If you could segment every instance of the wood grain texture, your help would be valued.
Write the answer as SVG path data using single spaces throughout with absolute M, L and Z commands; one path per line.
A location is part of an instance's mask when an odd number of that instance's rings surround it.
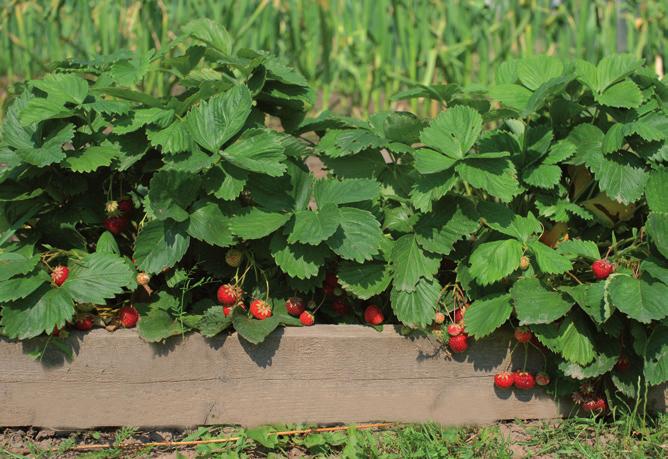
M 59 428 L 84 428 L 125 425 L 163 427 L 214 424 L 320 423 L 380 421 L 420 422 L 433 421 L 445 424 L 482 423 L 515 418 L 533 419 L 558 417 L 570 413 L 571 405 L 558 403 L 538 391 L 499 391 L 492 386 L 492 374 L 509 366 L 521 366 L 522 352 L 516 352 L 517 361 L 511 363 L 508 353 L 511 344 L 510 335 L 503 334 L 473 344 L 464 356 L 449 357 L 433 339 L 401 337 L 391 326 L 379 333 L 368 327 L 340 325 L 320 325 L 308 328 L 287 328 L 278 330 L 259 346 L 253 346 L 235 334 L 208 339 L 196 334 L 175 338 L 162 345 L 149 345 L 140 340 L 134 330 L 120 330 L 112 334 L 100 329 L 87 334 L 73 333 L 68 341 L 76 353 L 69 363 L 60 354 L 49 352 L 40 363 L 27 356 L 30 344 L 0 341 L 0 426 L 32 425 Z M 539 370 L 542 358 L 536 353 L 529 359 L 529 367 Z M 665 404 L 665 396 L 659 396 L 656 402 Z

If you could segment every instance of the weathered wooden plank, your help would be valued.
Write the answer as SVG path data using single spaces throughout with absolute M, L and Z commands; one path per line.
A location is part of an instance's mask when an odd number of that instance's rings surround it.
M 492 384 L 492 375 L 500 369 L 521 364 L 522 354 L 518 352 L 513 363 L 508 356 L 510 337 L 505 335 L 473 344 L 465 356 L 450 359 L 434 341 L 425 338 L 411 339 L 403 337 L 390 327 L 379 333 L 369 327 L 320 325 L 308 328 L 288 328 L 277 331 L 260 346 L 250 345 L 234 334 L 209 340 L 195 334 L 174 339 L 162 346 L 146 345 L 133 330 L 122 330 L 112 334 L 99 330 L 86 334 L 74 333 L 71 339 L 78 351 L 72 362 L 65 362 L 55 354 L 50 354 L 40 363 L 28 357 L 22 343 L 0 342 L 0 426 L 34 425 L 62 428 L 81 428 L 122 425 L 149 426 L 185 426 L 225 423 L 251 425 L 270 423 L 396 421 L 408 422 L 433 421 L 444 423 L 480 423 L 513 418 L 550 418 L 568 414 L 570 406 L 560 405 L 539 391 L 524 392 L 496 391 Z M 540 357 L 536 354 L 529 361 L 529 367 L 540 368 Z

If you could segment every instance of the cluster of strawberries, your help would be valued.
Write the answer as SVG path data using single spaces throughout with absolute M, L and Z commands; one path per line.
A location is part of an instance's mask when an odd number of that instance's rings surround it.
M 453 353 L 464 353 L 468 348 L 468 335 L 465 330 L 464 325 L 464 316 L 466 311 L 466 307 L 460 307 L 453 310 L 454 321 L 447 326 L 446 329 L 449 336 L 448 341 L 448 346 Z M 435 315 L 434 322 L 439 326 L 445 322 L 446 318 L 445 314 L 439 311 Z M 441 335 L 441 333 L 439 328 L 437 335 Z
M 543 371 L 534 374 L 525 370 L 507 371 L 503 371 L 494 375 L 494 383 L 496 387 L 503 389 L 508 389 L 514 386 L 518 389 L 523 390 L 528 390 L 533 389 L 536 385 L 545 386 L 550 383 L 550 375 Z M 534 340 L 534 334 L 526 327 L 517 327 L 514 332 L 514 336 L 517 342 L 525 345 Z

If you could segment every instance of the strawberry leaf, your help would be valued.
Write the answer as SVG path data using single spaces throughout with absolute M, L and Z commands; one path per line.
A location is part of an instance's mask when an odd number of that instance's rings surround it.
M 412 292 L 416 290 L 416 285 L 421 278 L 430 278 L 437 272 L 441 259 L 437 256 L 422 250 L 418 243 L 418 237 L 414 234 L 407 234 L 398 239 L 395 243 L 391 253 L 394 274 L 393 279 L 394 288 L 398 291 Z
M 349 207 L 341 207 L 339 210 L 339 227 L 332 237 L 329 238 L 326 243 L 331 249 L 335 253 L 344 259 L 355 261 L 360 263 L 371 259 L 379 253 L 380 248 L 383 238 L 383 234 L 381 230 L 381 226 L 372 213 L 365 210 Z
M 488 285 L 499 281 L 519 268 L 520 262 L 523 252 L 522 244 L 518 241 L 513 239 L 502 240 L 484 243 L 476 247 L 470 256 L 470 273 L 480 285 Z M 493 264 L 489 260 L 494 260 Z
M 510 294 L 499 295 L 490 296 L 474 301 L 467 310 L 466 315 L 465 328 L 467 332 L 475 338 L 479 339 L 489 335 L 506 322 L 510 317 L 513 311 Z
M 444 153 L 454 159 L 461 159 L 465 157 L 473 146 L 481 133 L 482 127 L 482 118 L 478 112 L 472 108 L 461 105 L 458 105 L 439 114 L 436 119 L 432 121 L 428 127 L 423 130 L 420 136 L 421 142 L 433 149 Z
M 653 320 L 660 320 L 668 316 L 668 305 L 665 300 L 668 296 L 668 285 L 646 276 L 637 279 L 625 274 L 613 274 L 607 282 L 606 291 L 607 301 L 627 316 L 642 323 L 649 323 Z
M 122 292 L 124 288 L 133 283 L 134 273 L 121 257 L 107 253 L 92 253 L 77 261 L 71 261 L 69 277 L 60 288 L 66 289 L 72 298 L 78 302 L 85 303 L 104 304 L 106 299 L 112 298 L 117 294 Z
M 518 280 L 513 286 L 510 292 L 513 298 L 516 314 L 522 325 L 531 324 L 540 324 L 553 322 L 566 314 L 571 308 L 573 303 L 566 300 L 563 294 L 546 289 L 538 279 L 532 278 L 524 278 Z
M 72 299 L 66 288 L 52 288 L 45 284 L 27 297 L 17 301 L 3 304 L 1 324 L 3 328 L 3 333 L 11 339 L 27 339 L 35 337 L 43 333 L 51 333 L 55 327 L 63 328 L 66 322 L 72 318 L 75 311 Z
M 401 290 L 396 287 L 396 283 L 391 293 L 391 303 L 393 311 L 399 320 L 404 323 L 416 326 L 425 326 L 433 321 L 437 303 L 440 293 L 441 287 L 436 279 L 431 278 L 420 278 L 412 291 Z
M 190 238 L 186 233 L 184 225 L 167 221 L 163 222 L 158 220 L 147 222 L 140 231 L 135 244 L 134 256 L 139 270 L 152 274 L 159 273 L 164 269 L 173 267 L 185 254 L 190 244 Z
M 382 293 L 387 289 L 392 279 L 390 265 L 382 262 L 366 262 L 362 264 L 349 262 L 345 262 L 338 266 L 337 275 L 342 288 L 359 298 L 365 300 Z

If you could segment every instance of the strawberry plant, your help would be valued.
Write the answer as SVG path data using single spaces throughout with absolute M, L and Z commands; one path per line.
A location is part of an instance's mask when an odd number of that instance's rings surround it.
M 142 338 L 153 343 L 194 330 L 211 337 L 231 327 L 250 343 L 259 343 L 280 325 L 309 326 L 315 323 L 402 323 L 406 329 L 435 335 L 455 353 L 467 351 L 471 340 L 483 338 L 504 327 L 516 329 L 513 352 L 542 352 L 545 368 L 516 368 L 496 378 L 498 387 L 528 389 L 537 384 L 556 392 L 588 390 L 578 403 L 597 402 L 605 393 L 636 397 L 639 380 L 653 386 L 668 380 L 668 168 L 668 87 L 638 60 L 626 54 L 607 57 L 596 65 L 541 56 L 503 63 L 492 86 L 424 85 L 402 92 L 398 98 L 432 98 L 444 109 L 430 121 L 406 112 L 377 113 L 365 121 L 329 113 L 307 118 L 315 95 L 301 75 L 266 53 L 235 48 L 227 32 L 208 21 L 196 21 L 160 52 L 143 55 L 119 54 L 94 60 L 62 62 L 50 75 L 18 85 L 2 126 L 0 148 L 0 297 L 2 334 L 13 339 L 29 339 L 73 326 L 137 327 Z M 170 92 L 162 97 L 144 92 L 144 85 L 157 73 L 171 75 Z M 313 174 L 304 162 L 315 155 L 322 161 L 324 174 Z

